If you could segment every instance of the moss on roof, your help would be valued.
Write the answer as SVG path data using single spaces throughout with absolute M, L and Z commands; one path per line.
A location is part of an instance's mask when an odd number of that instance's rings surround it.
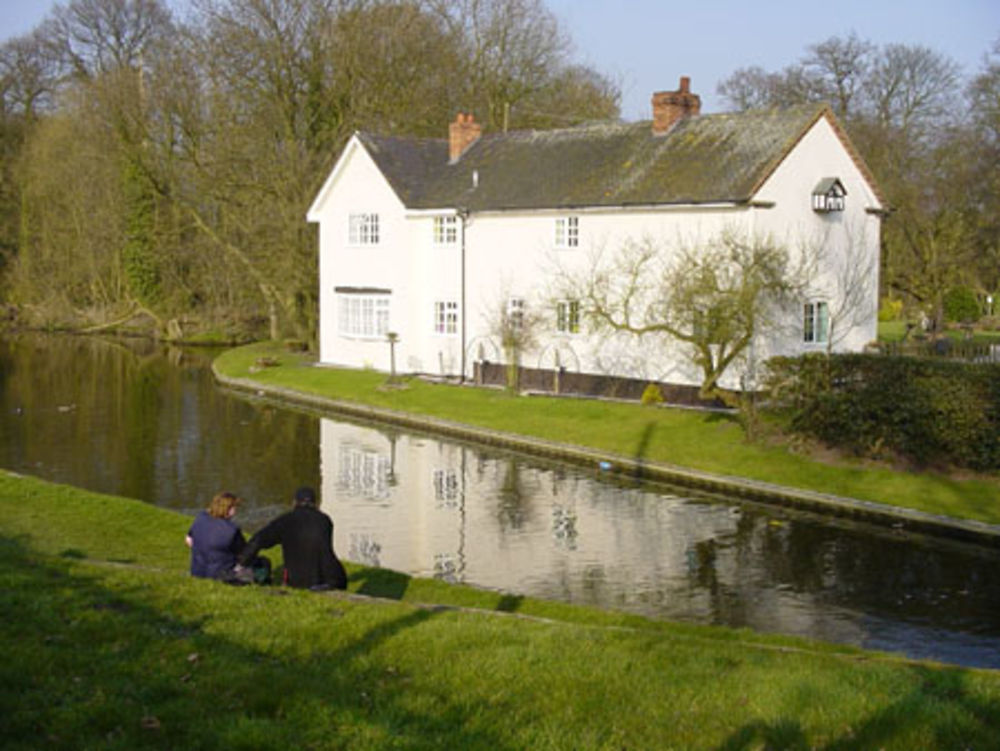
M 448 140 L 385 137 L 362 133 L 358 136 L 405 205 L 415 209 L 464 208 L 474 211 L 518 209 L 566 209 L 588 207 L 729 202 L 748 202 L 761 184 L 825 110 L 825 106 L 811 105 L 780 110 L 704 115 L 680 121 L 664 135 L 652 135 L 650 122 L 594 125 L 551 131 L 529 131 L 483 135 L 452 165 L 448 160 Z

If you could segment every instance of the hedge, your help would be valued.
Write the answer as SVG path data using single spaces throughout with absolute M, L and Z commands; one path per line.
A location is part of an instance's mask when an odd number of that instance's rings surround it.
M 837 355 L 808 355 L 796 358 L 775 358 L 768 362 L 770 407 L 789 411 L 791 430 L 863 456 L 899 455 L 919 466 L 954 466 L 986 471 L 1000 469 L 1000 365 L 863 354 Z

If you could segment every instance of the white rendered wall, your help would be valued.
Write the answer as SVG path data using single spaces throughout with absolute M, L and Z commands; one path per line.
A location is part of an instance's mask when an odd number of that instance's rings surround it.
M 880 217 L 866 210 L 880 211 L 883 207 L 828 121 L 824 117 L 813 126 L 758 192 L 757 199 L 763 202 L 774 202 L 774 208 L 756 211 L 755 224 L 758 232 L 769 234 L 795 251 L 820 255 L 820 263 L 808 294 L 809 299 L 828 301 L 835 318 L 830 347 L 835 351 L 858 351 L 877 338 L 878 279 L 880 244 Z M 826 343 L 808 344 L 803 342 L 801 332 L 801 305 L 796 305 L 789 313 L 786 326 L 771 337 L 769 354 L 793 355 L 809 351 L 826 351 Z M 838 177 L 847 191 L 845 210 L 841 212 L 817 213 L 811 209 L 812 189 L 824 177 Z M 847 310 L 841 302 L 845 282 L 858 283 L 857 269 L 868 271 L 865 310 Z
M 338 332 L 336 287 L 378 288 L 391 290 L 389 329 L 398 332 L 402 339 L 410 339 L 412 321 L 410 291 L 413 287 L 409 232 L 402 205 L 366 152 L 352 142 L 337 165 L 338 176 L 327 191 L 322 204 L 311 218 L 320 220 L 320 253 L 319 294 L 320 316 L 320 363 L 390 370 L 390 351 L 384 339 L 376 340 L 341 336 Z M 351 246 L 348 241 L 348 216 L 362 212 L 379 214 L 379 244 L 365 246 Z
M 496 310 L 508 296 L 522 297 L 529 306 L 542 310 L 548 320 L 537 348 L 523 354 L 522 366 L 548 368 L 555 366 L 555 352 L 559 351 L 559 362 L 569 370 L 697 385 L 701 380 L 700 374 L 683 354 L 678 344 L 666 337 L 649 335 L 641 339 L 629 334 L 592 333 L 584 321 L 579 335 L 557 333 L 555 303 L 558 296 L 553 280 L 558 273 L 574 274 L 592 267 L 596 253 L 611 255 L 628 242 L 650 241 L 667 251 L 698 245 L 699 238 L 714 237 L 727 230 L 747 231 L 748 210 L 729 207 L 687 209 L 562 211 L 476 215 L 467 229 L 470 364 L 478 356 L 479 342 L 493 341 L 485 346 L 488 360 L 497 361 L 502 358 L 496 350 L 496 337 L 491 335 L 489 321 L 496 318 Z M 554 244 L 556 218 L 576 215 L 579 221 L 579 247 L 558 249 Z
M 858 350 L 876 337 L 879 218 L 865 211 L 882 207 L 826 119 L 820 119 L 759 189 L 754 207 L 722 206 L 616 210 L 497 212 L 472 215 L 465 225 L 465 310 L 461 310 L 463 250 L 461 221 L 455 245 L 437 245 L 434 241 L 434 216 L 453 212 L 406 211 L 360 143 L 352 140 L 309 216 L 320 223 L 320 360 L 324 363 L 389 371 L 389 348 L 386 342 L 342 337 L 337 332 L 336 286 L 391 289 L 390 329 L 400 335 L 395 364 L 400 372 L 459 375 L 463 367 L 462 312 L 466 312 L 464 374 L 471 375 L 473 362 L 481 356 L 495 362 L 503 360 L 492 323 L 509 296 L 519 297 L 547 317 L 538 347 L 522 355 L 524 367 L 553 368 L 557 361 L 569 370 L 698 385 L 702 373 L 692 365 L 679 344 L 664 337 L 592 334 L 584 321 L 581 334 L 559 334 L 556 329 L 554 277 L 559 269 L 570 273 L 590 267 L 597 252 L 612 253 L 629 241 L 650 241 L 667 250 L 695 246 L 726 231 L 772 238 L 793 250 L 825 248 L 807 299 L 829 301 L 834 311 L 846 249 L 871 262 L 873 273 L 863 322 L 845 314 L 833 337 L 834 350 Z M 802 342 L 802 303 L 789 304 L 780 327 L 754 343 L 754 356 L 760 361 L 773 354 L 794 354 L 827 346 Z M 822 215 L 812 211 L 812 190 L 823 177 L 838 177 L 847 189 L 846 211 Z M 349 247 L 347 239 L 347 217 L 354 212 L 378 212 L 380 219 L 380 242 L 377 246 Z M 458 333 L 435 334 L 435 301 L 459 302 Z M 579 247 L 555 248 L 555 219 L 569 216 L 579 217 Z M 732 388 L 739 384 L 740 370 L 734 368 L 723 384 Z

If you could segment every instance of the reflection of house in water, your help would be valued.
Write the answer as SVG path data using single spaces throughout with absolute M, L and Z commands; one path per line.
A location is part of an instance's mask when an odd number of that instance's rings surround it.
M 723 504 L 704 502 L 606 483 L 579 470 L 531 465 L 516 457 L 385 428 L 375 429 L 323 419 L 320 426 L 323 506 L 335 521 L 336 548 L 346 559 L 405 572 L 526 594 L 625 609 L 662 616 L 754 625 L 794 633 L 814 633 L 818 628 L 831 639 L 847 639 L 843 631 L 855 629 L 849 618 L 820 626 L 823 616 L 811 606 L 829 590 L 829 563 L 820 556 L 796 558 L 790 540 L 796 526 L 770 523 L 766 517 Z
M 391 463 L 390 458 L 367 447 L 345 443 L 339 447 L 338 456 L 337 491 L 342 494 L 372 500 L 386 500 L 389 496 L 389 486 L 391 474 Z
M 426 576 L 444 571 L 449 579 L 462 579 L 462 551 L 460 467 L 461 449 L 429 439 L 399 434 L 389 429 L 377 430 L 323 419 L 320 428 L 324 508 L 335 518 L 335 546 L 348 559 Z

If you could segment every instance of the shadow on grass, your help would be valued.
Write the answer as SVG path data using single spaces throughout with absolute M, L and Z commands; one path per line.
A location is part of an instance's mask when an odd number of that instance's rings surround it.
M 404 596 L 411 580 L 410 576 L 399 572 L 387 569 L 365 567 L 351 574 L 348 579 L 349 583 L 362 582 L 356 589 L 357 593 L 369 596 L 397 600 L 401 600 Z
M 635 458 L 636 466 L 633 475 L 635 480 L 642 480 L 645 474 L 644 465 L 653 434 L 656 428 L 656 424 L 652 421 L 647 423 L 643 430 L 636 447 L 635 454 Z
M 134 585 L 126 578 L 110 589 L 95 576 L 76 572 L 72 561 L 38 556 L 21 541 L 0 535 L 0 564 L 4 585 L 0 590 L 0 638 L 5 646 L 5 658 L 0 664 L 0 705 L 5 749 L 166 748 L 204 749 L 434 747 L 505 750 L 512 747 L 489 718 L 490 709 L 444 692 L 429 705 L 415 703 L 409 679 L 389 664 L 376 648 L 392 637 L 438 616 L 433 610 L 408 611 L 400 617 L 364 610 L 358 615 L 381 620 L 358 636 L 325 651 L 279 641 L 266 651 L 248 647 L 211 630 L 214 614 L 187 619 L 162 612 L 142 600 L 149 584 L 137 576 Z M 265 614 L 248 612 L 241 629 L 272 628 Z M 221 591 L 208 586 L 199 608 L 210 608 Z M 177 606 L 191 605 L 186 593 Z
M 911 732 L 921 735 L 918 727 L 929 725 L 935 740 L 934 749 L 1000 748 L 1000 701 L 985 701 L 970 694 L 966 687 L 968 672 L 957 668 L 934 669 L 920 666 L 910 668 L 920 681 L 913 690 L 851 726 L 844 728 L 841 735 L 821 745 L 809 741 L 800 723 L 796 720 L 782 719 L 773 723 L 756 722 L 742 726 L 719 747 L 719 751 L 746 751 L 763 748 L 835 751 L 878 749 Z

